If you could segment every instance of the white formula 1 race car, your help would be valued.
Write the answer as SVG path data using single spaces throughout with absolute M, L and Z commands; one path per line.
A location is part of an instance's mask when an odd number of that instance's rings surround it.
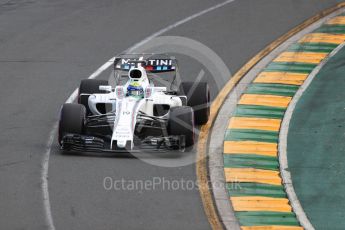
M 208 120 L 210 112 L 210 96 L 209 87 L 206 82 L 178 82 L 178 68 L 176 59 L 162 55 L 150 54 L 127 54 L 114 58 L 114 86 L 109 85 L 110 81 L 90 79 L 82 80 L 79 88 L 78 103 L 64 104 L 61 110 L 59 125 L 59 135 L 58 140 L 62 150 L 69 151 L 103 151 L 126 152 L 147 150 L 152 151 L 165 151 L 170 150 L 191 151 L 195 142 L 195 125 L 205 124 Z

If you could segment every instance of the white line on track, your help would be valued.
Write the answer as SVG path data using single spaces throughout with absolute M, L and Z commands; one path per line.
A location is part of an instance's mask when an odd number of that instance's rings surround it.
M 49 135 L 48 141 L 46 145 L 46 149 L 41 163 L 41 188 L 43 195 L 43 203 L 46 223 L 49 230 L 55 230 L 55 228 L 51 210 L 49 195 L 48 181 L 49 161 L 52 146 L 54 142 L 55 134 L 57 130 L 58 126 L 58 122 L 56 122 L 53 127 Z M 165 33 L 177 27 L 190 21 L 207 13 L 217 9 L 235 1 L 236 0 L 228 0 L 221 3 L 215 5 L 199 12 L 183 19 L 172 24 L 145 38 L 128 49 L 123 52 L 131 52 L 135 49 L 139 47 L 152 39 Z M 114 56 L 105 63 L 89 76 L 88 79 L 93 79 L 99 76 L 100 74 L 111 66 L 114 60 Z M 66 101 L 65 103 L 71 103 L 77 98 L 78 90 L 79 89 L 75 89 Z

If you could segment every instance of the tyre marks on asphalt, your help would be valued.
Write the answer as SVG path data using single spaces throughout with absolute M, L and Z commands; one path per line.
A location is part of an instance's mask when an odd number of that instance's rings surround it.
M 299 88 L 318 64 L 323 60 L 339 45 L 345 42 L 345 13 L 330 20 L 313 32 L 305 36 L 296 43 L 291 45 L 287 50 L 276 57 L 254 80 L 239 99 L 236 110 L 230 119 L 224 142 L 224 170 L 229 196 L 242 229 L 246 230 L 283 229 L 295 230 L 303 229 L 297 219 L 290 204 L 280 175 L 278 155 L 278 144 L 280 127 L 285 112 L 292 98 Z

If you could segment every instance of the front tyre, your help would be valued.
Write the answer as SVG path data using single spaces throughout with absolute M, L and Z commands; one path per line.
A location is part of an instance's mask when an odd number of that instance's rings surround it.
M 62 107 L 60 115 L 59 125 L 58 136 L 58 141 L 60 145 L 62 144 L 62 140 L 65 135 L 68 134 L 83 134 L 85 121 L 86 114 L 86 110 L 84 105 L 78 104 L 64 104 Z
M 179 94 L 187 96 L 187 105 L 192 107 L 194 111 L 195 124 L 200 125 L 206 124 L 208 120 L 210 115 L 210 92 L 208 84 L 205 82 L 182 82 L 180 88 L 180 92 Z
M 194 118 L 194 114 L 192 108 L 188 106 L 183 106 L 181 107 L 174 107 L 170 109 L 170 113 L 168 123 L 168 134 L 171 135 L 176 135 L 181 136 L 182 134 L 185 138 L 185 147 L 186 151 L 191 151 L 195 142 Z

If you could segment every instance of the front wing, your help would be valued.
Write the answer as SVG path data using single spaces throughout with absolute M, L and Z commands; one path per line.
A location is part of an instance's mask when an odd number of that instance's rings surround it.
M 185 138 L 183 135 L 179 136 L 157 137 L 150 136 L 145 138 L 141 140 L 136 141 L 140 145 L 134 145 L 134 149 L 126 148 L 120 148 L 110 149 L 110 142 L 102 138 L 93 136 L 86 135 L 72 134 L 67 134 L 62 138 L 61 147 L 62 150 L 78 152 L 134 152 L 165 152 L 173 150 L 178 150 L 183 152 L 185 149 Z

